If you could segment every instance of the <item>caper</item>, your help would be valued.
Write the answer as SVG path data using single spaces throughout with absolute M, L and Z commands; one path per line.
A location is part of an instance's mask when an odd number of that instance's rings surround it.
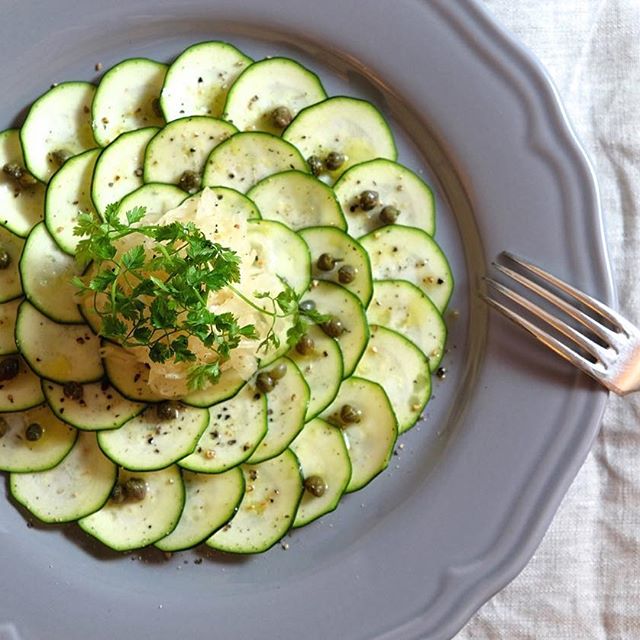
M 327 156 L 325 160 L 325 164 L 326 168 L 332 171 L 339 169 L 346 161 L 346 157 L 343 153 L 337 152 L 330 152 Z
M 178 416 L 178 408 L 176 404 L 170 401 L 166 401 L 159 404 L 156 409 L 157 415 L 160 420 L 167 421 L 175 420 Z
M 256 379 L 256 386 L 259 391 L 263 393 L 267 393 L 273 390 L 276 383 L 273 378 L 269 373 L 265 372 L 261 372 Z
M 380 220 L 385 224 L 394 224 L 397 220 L 401 212 L 395 206 L 387 205 L 381 210 L 380 215 Z
M 117 483 L 113 488 L 111 495 L 111 500 L 118 504 L 123 503 L 126 498 L 124 489 L 122 484 Z
M 73 154 L 64 149 L 58 149 L 50 153 L 50 160 L 55 164 L 59 166 L 63 165 L 66 160 Z
M 360 423 L 362 416 L 362 411 L 352 405 L 346 404 L 341 407 L 340 414 L 340 418 L 343 423 L 347 424 Z
M 323 496 L 326 491 L 327 487 L 326 483 L 322 477 L 318 475 L 312 475 L 304 479 L 304 485 L 305 489 L 315 497 L 319 497 Z
M 2 417 L 0 417 L 0 438 L 2 438 L 8 433 L 9 429 L 9 425 L 6 419 Z
M 306 313 L 313 311 L 316 309 L 316 305 L 315 301 L 308 299 L 303 301 L 299 303 L 299 309 L 301 312 Z
M 64 384 L 63 389 L 63 393 L 66 398 L 77 401 L 81 401 L 83 398 L 83 386 L 76 382 L 72 381 Z
M 4 248 L 0 248 L 0 269 L 6 269 L 11 265 L 12 259 L 10 255 Z
M 337 261 L 331 254 L 327 253 L 322 253 L 319 257 L 317 261 L 317 266 L 319 270 L 325 271 L 329 271 L 333 270 L 335 266 Z
M 3 165 L 3 172 L 12 178 L 18 180 L 23 176 L 24 170 L 19 164 L 15 163 L 7 163 Z
M 198 190 L 200 186 L 201 182 L 201 178 L 199 174 L 194 171 L 188 170 L 183 172 L 179 180 L 178 186 L 187 192 L 192 193 Z
M 20 363 L 18 358 L 14 356 L 11 356 L 0 361 L 0 381 L 5 381 L 10 380 L 14 378 L 19 374 L 20 368 Z
M 331 319 L 321 325 L 321 327 L 325 334 L 333 338 L 337 338 L 341 336 L 345 331 L 344 325 L 339 319 L 332 317 Z
M 274 381 L 280 380 L 286 375 L 288 368 L 286 363 L 282 362 L 273 367 L 269 372 L 269 374 Z
M 127 480 L 124 485 L 124 493 L 127 499 L 136 501 L 140 501 L 144 499 L 146 495 L 147 489 L 146 483 L 143 479 L 136 477 L 132 477 Z
M 151 107 L 153 112 L 157 117 L 162 118 L 163 118 L 163 113 L 160 102 L 159 98 L 154 98 L 151 103 Z
M 288 107 L 284 106 L 279 106 L 273 111 L 271 115 L 272 121 L 275 126 L 279 128 L 284 128 L 290 124 L 293 118 L 292 114 Z
M 315 344 L 313 340 L 308 334 L 304 334 L 300 339 L 296 345 L 296 351 L 303 355 L 308 355 L 314 352 Z
M 341 284 L 348 284 L 353 282 L 356 277 L 357 273 L 357 269 L 350 265 L 343 265 L 338 271 L 338 279 Z
M 28 441 L 34 442 L 40 440 L 44 432 L 44 431 L 41 425 L 37 423 L 32 423 L 27 426 L 25 432 L 25 436 Z
M 312 155 L 307 159 L 307 163 L 311 171 L 314 176 L 318 176 L 322 173 L 324 166 L 322 160 L 318 156 Z
M 371 190 L 365 190 L 360 193 L 358 200 L 358 204 L 361 209 L 365 211 L 369 211 L 378 206 L 379 202 L 379 195 L 377 191 Z

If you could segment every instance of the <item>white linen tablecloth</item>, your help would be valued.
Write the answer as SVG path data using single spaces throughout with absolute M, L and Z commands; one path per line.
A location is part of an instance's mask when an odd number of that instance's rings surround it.
M 625 399 L 611 396 L 596 444 L 563 502 L 540 548 L 521 575 L 483 607 L 457 636 L 455 640 L 640 640 L 640 393 Z M 538 57 L 556 84 L 572 122 L 593 163 L 600 185 L 608 244 L 622 313 L 640 325 L 640 90 L 640 0 L 483 0 L 485 7 Z

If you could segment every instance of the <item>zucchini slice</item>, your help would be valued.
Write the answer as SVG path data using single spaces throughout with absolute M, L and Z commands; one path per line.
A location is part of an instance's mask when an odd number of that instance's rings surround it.
M 23 249 L 25 244 L 25 240 L 7 229 L 0 227 L 0 250 L 4 251 L 8 256 L 8 265 L 4 269 L 0 269 L 0 302 L 5 302 L 19 297 L 23 294 L 19 270 L 19 264 Z
M 120 202 L 123 197 L 143 186 L 143 174 L 145 151 L 149 142 L 158 131 L 158 127 L 147 127 L 123 133 L 103 149 L 95 166 L 91 188 L 91 196 L 96 209 L 102 216 L 109 204 Z
M 399 333 L 413 342 L 427 357 L 431 372 L 436 370 L 444 354 L 444 346 L 447 335 L 447 328 L 442 315 L 427 295 L 416 286 L 405 280 L 381 280 L 374 282 L 374 293 L 367 311 L 367 317 L 370 324 L 382 325 Z
M 45 398 L 54 413 L 62 420 L 81 430 L 88 431 L 115 429 L 122 426 L 126 422 L 144 410 L 146 404 L 132 402 L 120 394 L 105 380 L 99 382 L 82 385 L 80 398 L 65 393 L 65 386 L 49 381 L 43 380 L 42 387 Z
M 45 224 L 42 222 L 34 227 L 25 244 L 20 262 L 20 274 L 24 293 L 28 301 L 42 313 L 55 322 L 79 324 L 83 322 L 76 299 L 77 289 L 71 281 L 74 276 L 80 275 L 81 271 L 73 257 L 62 251 L 49 233 Z
M 299 111 L 306 107 L 326 99 L 327 95 L 317 75 L 292 59 L 281 57 L 272 57 L 253 63 L 242 72 L 229 91 L 224 108 L 223 118 L 231 122 L 242 131 L 263 131 L 274 134 L 280 135 L 291 119 L 297 115 Z M 281 109 L 280 118 L 274 117 L 275 109 Z
M 28 175 L 20 180 L 18 176 L 26 171 L 24 158 L 20 141 L 20 131 L 15 128 L 0 132 L 0 224 L 19 236 L 26 236 L 35 224 L 41 220 L 45 195 L 45 186 Z
M 394 207 L 398 212 L 396 224 L 419 228 L 432 236 L 435 231 L 435 203 L 432 191 L 422 179 L 409 169 L 396 162 L 384 159 L 375 159 L 354 166 L 344 173 L 335 185 L 335 191 L 348 223 L 350 236 L 360 237 L 386 224 L 381 214 L 384 207 Z M 377 195 L 378 204 L 371 209 L 365 210 L 360 205 L 360 196 L 363 191 L 374 191 Z
M 17 353 L 17 347 L 15 341 L 15 327 L 17 316 L 17 309 L 24 298 L 16 298 L 16 299 L 0 304 L 0 355 L 8 355 Z
M 47 470 L 56 466 L 67 454 L 73 446 L 78 433 L 75 429 L 61 421 L 53 414 L 47 405 L 41 406 L 18 413 L 7 413 L 2 416 L 4 434 L 0 439 L 0 471 L 18 472 L 23 473 Z
M 297 170 L 286 170 L 264 178 L 246 194 L 257 204 L 263 218 L 281 222 L 290 228 L 296 230 L 319 225 L 336 227 L 340 229 L 346 229 L 346 222 L 338 202 L 332 189 L 310 174 Z
M 235 396 L 238 392 L 246 383 L 236 370 L 228 369 L 222 373 L 216 384 L 197 391 L 193 391 L 183 398 L 183 403 L 197 407 L 207 407 L 211 406 Z
M 260 220 L 261 215 L 255 203 L 245 195 L 233 189 L 225 187 L 205 187 L 215 195 L 215 200 L 212 199 L 213 207 L 210 214 L 214 217 L 222 215 L 232 217 L 239 216 L 248 221 Z M 200 191 L 190 196 L 187 200 L 199 200 L 202 196 L 203 190 Z
M 431 395 L 431 380 L 428 358 L 412 342 L 400 334 L 385 327 L 370 325 L 371 335 L 369 344 L 355 371 L 354 375 L 376 382 L 385 390 L 397 419 L 399 434 L 415 425 Z
M 391 130 L 380 112 L 369 102 L 351 97 L 337 96 L 303 109 L 283 133 L 283 138 L 297 147 L 304 158 L 316 157 L 324 161 L 332 152 L 344 155 L 344 161 L 338 168 L 331 170 L 325 169 L 324 178 L 332 183 L 351 166 L 371 159 L 382 158 L 397 160 L 397 151 Z
M 124 219 L 125 213 L 138 206 L 146 207 L 146 214 L 142 222 L 145 224 L 154 224 L 167 212 L 179 206 L 189 195 L 175 185 L 150 183 L 144 185 L 126 196 L 121 201 L 118 210 L 119 217 Z
M 144 181 L 185 185 L 192 185 L 190 190 L 196 190 L 200 186 L 205 163 L 210 154 L 219 144 L 233 135 L 237 130 L 233 125 L 225 121 L 205 116 L 193 116 L 172 121 L 157 133 L 149 143 L 146 152 L 144 166 Z
M 147 546 L 166 536 L 175 528 L 183 508 L 185 499 L 184 485 L 178 467 L 172 466 L 162 470 L 149 472 L 131 472 L 120 468 L 114 492 L 123 496 L 123 501 L 112 498 L 98 511 L 78 521 L 79 526 L 87 533 L 93 536 L 112 549 L 119 551 L 124 551 Z M 126 487 L 128 480 L 142 488 L 143 497 L 138 500 L 126 497 L 126 490 L 122 492 L 121 487 Z
M 346 491 L 351 492 L 362 488 L 386 468 L 392 455 L 398 432 L 397 421 L 388 397 L 381 386 L 374 382 L 353 376 L 343 382 L 334 401 L 321 415 L 326 421 L 341 427 L 346 440 L 352 468 L 352 474 Z M 344 405 L 348 405 L 362 412 L 358 422 L 345 423 L 341 419 L 340 414 Z
M 281 223 L 271 220 L 254 220 L 249 223 L 248 232 L 251 247 L 255 252 L 255 265 L 276 274 L 290 285 L 299 296 L 304 291 L 309 287 L 311 266 L 309 251 L 304 241 L 293 231 Z
M 370 257 L 373 279 L 378 280 L 401 279 L 409 281 L 422 290 L 433 302 L 441 313 L 446 308 L 453 289 L 453 278 L 449 264 L 443 252 L 434 239 L 424 231 L 416 228 L 388 225 L 361 238 L 360 242 Z
M 52 176 L 68 158 L 95 147 L 96 143 L 92 131 L 90 110 L 97 88 L 89 82 L 66 82 L 56 85 L 35 101 L 31 107 L 20 132 L 21 143 L 27 168 L 31 174 L 43 182 L 48 182 Z
M 16 343 L 20 351 L 33 370 L 41 377 L 58 382 L 92 382 L 101 379 L 104 373 L 101 360 L 99 339 L 87 325 L 67 324 L 56 323 L 41 313 L 29 301 L 25 301 L 19 306 L 16 325 Z
M 278 137 L 262 132 L 241 132 L 235 134 L 215 148 L 207 159 L 202 182 L 204 186 L 224 186 L 236 189 L 242 193 L 247 193 L 251 187 L 267 176 L 287 170 L 307 171 L 306 163 L 296 148 Z
M 334 336 L 340 348 L 344 365 L 343 378 L 350 376 L 353 372 L 365 349 L 369 339 L 369 331 L 365 311 L 359 299 L 352 293 L 340 285 L 331 282 L 321 281 L 313 281 L 312 285 L 303 298 L 315 302 L 317 310 L 323 314 L 329 315 L 332 320 L 341 321 L 343 331 L 340 335 Z
M 99 145 L 104 147 L 114 140 L 122 133 L 147 127 L 162 126 L 164 122 L 158 101 L 167 70 L 167 65 L 145 58 L 132 58 L 119 63 L 107 71 L 102 78 L 96 91 L 91 110 L 94 136 Z
M 79 212 L 95 213 L 94 203 L 91 199 L 91 183 L 95 165 L 100 153 L 100 149 L 91 149 L 69 159 L 53 177 L 50 182 L 47 190 L 45 202 L 45 221 L 46 227 L 60 249 L 71 256 L 75 255 L 77 244 L 80 240 L 79 236 L 73 235 Z
M 310 249 L 312 265 L 312 278 L 319 280 L 326 280 L 338 283 L 358 297 L 365 308 L 369 303 L 373 290 L 370 261 L 368 255 L 357 241 L 341 230 L 333 227 L 320 226 L 303 229 L 298 232 Z M 318 260 L 322 254 L 327 254 L 333 258 L 336 264 L 334 268 L 328 270 L 319 268 Z
M 156 542 L 155 546 L 166 552 L 178 551 L 192 547 L 204 541 L 233 517 L 244 494 L 245 486 L 244 476 L 239 466 L 222 473 L 216 474 L 195 473 L 183 469 L 182 474 L 186 492 L 185 504 L 177 526 L 169 535 Z
M 247 384 L 232 398 L 221 402 L 209 408 L 210 419 L 195 448 L 194 452 L 180 460 L 178 464 L 183 468 L 193 471 L 209 473 L 219 473 L 243 462 L 249 458 L 267 432 L 267 406 L 265 396 L 257 391 L 252 385 Z
M 269 368 L 262 371 L 266 374 L 273 373 L 279 375 L 283 367 L 286 373 L 280 378 L 272 378 L 275 383 L 274 388 L 266 393 L 268 413 L 266 434 L 248 461 L 251 465 L 276 456 L 283 452 L 302 429 L 304 425 L 310 394 L 309 388 L 303 376 L 295 363 L 288 358 L 284 357 L 274 362 Z
M 336 508 L 349 482 L 351 475 L 351 464 L 344 437 L 340 429 L 319 418 L 316 418 L 306 424 L 301 432 L 291 444 L 291 448 L 300 462 L 306 490 L 304 492 L 292 527 L 298 527 L 306 525 Z
M 336 341 L 328 337 L 318 326 L 310 326 L 307 335 L 313 340 L 314 348 L 312 352 L 307 354 L 301 354 L 295 347 L 288 353 L 288 357 L 296 364 L 303 375 L 310 391 L 310 396 L 305 418 L 306 422 L 314 417 L 330 404 L 337 394 L 343 375 L 343 361 L 340 349 Z
M 169 67 L 161 93 L 160 103 L 165 117 L 168 122 L 182 117 L 195 115 L 221 117 L 228 90 L 242 71 L 253 62 L 250 58 L 228 43 L 216 41 L 209 41 L 193 45 L 183 51 Z
M 51 469 L 45 471 L 26 473 L 11 473 L 9 485 L 12 496 L 41 521 L 47 523 L 60 523 L 73 521 L 93 513 L 102 507 L 112 491 L 117 475 L 117 468 L 102 452 L 97 444 L 95 433 L 79 433 L 72 449 L 61 462 Z
M 156 406 L 150 406 L 137 416 L 133 417 L 118 429 L 98 433 L 98 443 L 105 454 L 116 463 L 132 471 L 147 471 L 165 468 L 193 451 L 202 433 L 209 423 L 209 414 L 207 410 L 176 404 L 177 414 L 174 419 L 161 419 Z
M 40 380 L 27 364 L 23 357 L 14 355 L 1 359 L 3 361 L 9 358 L 17 359 L 18 369 L 18 374 L 14 378 L 0 382 L 0 412 L 13 412 L 31 408 L 41 404 L 45 401 L 40 384 Z
M 303 488 L 299 462 L 291 450 L 287 449 L 279 456 L 255 465 L 243 465 L 242 469 L 247 487 L 237 513 L 228 523 L 207 540 L 207 545 L 218 550 L 239 553 L 259 553 L 267 550 L 283 537 L 292 525 L 301 496 Z

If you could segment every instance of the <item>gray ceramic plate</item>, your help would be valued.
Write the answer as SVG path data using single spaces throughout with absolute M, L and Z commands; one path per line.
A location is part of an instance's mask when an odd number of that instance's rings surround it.
M 426 174 L 436 190 L 439 207 L 437 236 L 451 258 L 458 284 L 452 307 L 461 314 L 452 324 L 447 378 L 437 385 L 424 422 L 404 437 L 388 471 L 362 491 L 345 499 L 336 513 L 286 538 L 287 550 L 279 545 L 260 557 L 231 558 L 198 551 L 165 559 L 155 552 L 123 556 L 111 554 L 69 529 L 27 528 L 24 516 L 4 499 L 0 500 L 0 636 L 41 639 L 173 638 L 440 639 L 451 637 L 480 605 L 518 573 L 537 546 L 561 498 L 584 459 L 597 430 L 606 395 L 495 317 L 490 320 L 477 298 L 476 286 L 489 259 L 505 247 L 533 258 L 605 301 L 613 301 L 593 176 L 542 69 L 471 2 L 444 0 L 324 0 L 318 3 L 295 0 L 139 0 L 114 4 L 95 0 L 0 0 L 3 28 L 0 43 L 0 122 L 3 127 L 20 123 L 27 105 L 54 81 L 95 78 L 95 63 L 108 67 L 126 56 L 141 55 L 168 61 L 190 42 L 215 38 L 231 40 L 254 56 L 289 54 L 318 70 L 330 91 L 367 96 L 389 115 L 400 142 L 400 159 Z

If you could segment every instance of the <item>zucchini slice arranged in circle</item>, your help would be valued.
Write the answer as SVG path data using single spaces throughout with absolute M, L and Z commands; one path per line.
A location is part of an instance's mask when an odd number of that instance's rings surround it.
M 44 403 L 44 397 L 41 386 L 40 379 L 33 371 L 22 356 L 11 356 L 0 359 L 0 362 L 5 363 L 8 359 L 15 360 L 17 367 L 17 375 L 11 379 L 0 382 L 0 412 L 10 412 L 19 411 L 31 408 Z
M 5 302 L 21 296 L 23 292 L 19 270 L 19 264 L 25 243 L 24 239 L 5 228 L 0 227 L 0 246 L 6 254 L 6 260 L 8 264 L 2 269 L 0 269 L 0 302 Z
M 18 350 L 15 341 L 15 326 L 17 318 L 17 310 L 23 299 L 24 298 L 17 298 L 4 303 L 0 303 L 0 355 L 9 355 L 17 353 Z
M 242 72 L 227 95 L 223 117 L 234 124 L 240 131 L 262 131 L 279 135 L 294 117 L 304 108 L 326 99 L 326 93 L 318 77 L 312 72 L 293 60 L 282 57 L 272 57 L 253 63 Z

